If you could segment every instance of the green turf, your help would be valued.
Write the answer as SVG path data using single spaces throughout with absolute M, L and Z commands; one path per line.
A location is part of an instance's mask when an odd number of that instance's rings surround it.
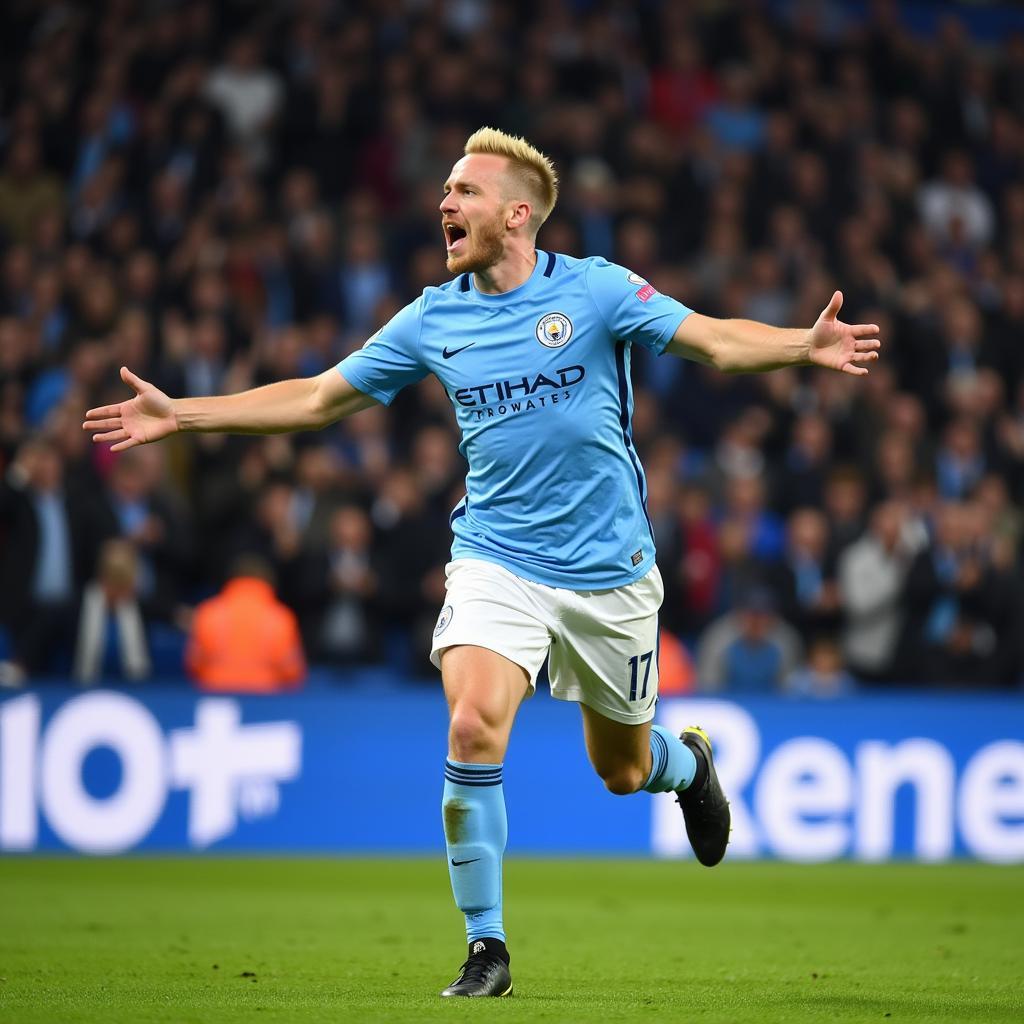
M 1024 870 L 976 865 L 912 866 L 728 864 L 709 872 L 689 862 L 510 860 L 506 875 L 506 903 L 517 995 L 508 1000 L 442 1002 L 436 995 L 462 959 L 461 920 L 451 907 L 444 862 L 208 859 L 9 859 L 0 861 L 0 1022 L 190 1022 L 551 1021 L 815 1022 L 820 1021 L 1021 1021 L 1024 1017 Z

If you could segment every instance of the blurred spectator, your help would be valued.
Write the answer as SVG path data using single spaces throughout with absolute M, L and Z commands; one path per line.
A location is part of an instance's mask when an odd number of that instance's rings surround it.
M 991 523 L 980 504 L 948 502 L 939 507 L 933 546 L 919 553 L 910 568 L 906 582 L 905 601 L 907 616 L 904 645 L 905 675 L 911 678 L 917 666 L 923 666 L 926 678 L 935 682 L 976 686 L 1008 680 L 1006 673 L 1007 658 L 1014 642 L 1015 596 L 1010 567 L 1002 567 L 993 558 Z
M 206 314 L 200 317 L 186 332 L 187 336 L 182 351 L 168 352 L 168 359 L 163 368 L 163 382 L 170 392 L 181 397 L 207 396 L 223 393 L 226 381 L 228 352 L 228 336 L 223 320 L 215 315 Z
M 265 560 L 253 555 L 244 555 L 235 562 L 229 580 L 218 595 L 201 603 L 195 610 L 186 653 L 186 668 L 200 689 L 210 692 L 269 693 L 294 689 L 301 685 L 306 673 L 306 664 L 296 618 L 292 612 L 275 597 L 273 572 Z
M 705 115 L 706 124 L 717 141 L 727 149 L 754 150 L 760 147 L 764 134 L 763 115 L 752 102 L 755 85 L 755 81 L 747 66 L 736 64 L 725 69 L 721 77 L 722 87 L 721 97 L 707 107 Z
M 718 606 L 721 577 L 721 554 L 719 537 L 712 517 L 710 496 L 702 487 L 690 486 L 684 490 L 680 503 L 681 523 L 680 544 L 681 548 L 680 561 L 677 572 L 680 578 L 680 621 L 674 621 L 674 608 L 667 609 L 670 625 L 687 633 L 693 633 L 707 624 L 714 615 Z M 666 584 L 666 593 L 675 592 L 675 580 Z
M 250 166 L 255 169 L 264 167 L 270 157 L 268 135 L 283 102 L 282 85 L 276 73 L 262 64 L 259 39 L 251 35 L 243 35 L 230 42 L 225 62 L 213 70 L 205 84 L 204 95 L 223 113 L 230 135 L 243 151 Z
M 5 166 L 0 178 L 0 224 L 10 239 L 16 242 L 28 242 L 37 225 L 47 214 L 62 211 L 63 195 L 59 180 L 55 175 L 46 171 L 42 164 L 39 140 L 34 136 L 26 133 L 9 140 Z
M 823 511 L 826 517 L 830 533 L 826 564 L 826 572 L 834 578 L 840 554 L 862 534 L 865 524 L 865 513 L 867 502 L 867 491 L 862 473 L 855 465 L 841 464 L 833 468 L 826 481 L 823 498 Z
M 377 637 L 370 606 L 377 588 L 377 579 L 371 563 L 373 533 L 369 517 L 363 509 L 353 505 L 343 505 L 334 512 L 330 523 L 329 544 L 327 550 L 327 594 L 324 601 L 325 609 L 320 632 L 319 654 L 323 659 L 332 662 L 370 661 L 375 653 Z
M 230 547 L 234 558 L 245 552 L 258 554 L 272 569 L 279 596 L 298 616 L 305 636 L 311 642 L 321 613 L 320 598 L 323 591 L 323 545 L 313 549 L 304 543 L 303 528 L 308 521 L 308 506 L 300 498 L 299 491 L 286 475 L 292 464 L 291 448 L 276 449 L 273 445 L 263 457 L 271 459 L 271 466 L 259 466 L 258 456 L 254 456 L 254 473 L 268 473 L 266 483 L 260 487 L 231 536 Z M 276 467 L 272 464 L 275 459 L 283 460 Z M 271 442 L 283 440 L 275 437 Z
M 950 423 L 944 432 L 942 443 L 936 454 L 936 477 L 940 496 L 946 499 L 957 500 L 966 498 L 985 473 L 986 465 L 980 437 L 976 426 L 968 418 L 960 418 Z
M 445 566 L 450 546 L 450 532 L 447 513 L 429 508 L 413 474 L 407 467 L 395 469 L 384 478 L 370 512 L 378 537 L 377 553 L 378 605 L 382 619 L 388 631 L 389 658 L 407 668 L 417 664 L 412 651 L 428 654 L 438 608 L 444 597 Z
M 842 652 L 837 642 L 829 637 L 819 637 L 809 646 L 805 665 L 792 673 L 786 680 L 786 689 L 792 696 L 825 699 L 848 696 L 854 693 L 856 686 L 854 678 L 843 666 Z
M 767 578 L 772 582 L 774 591 L 778 596 L 783 617 L 797 629 L 805 643 L 821 633 L 834 633 L 839 626 L 840 610 L 840 596 L 836 580 L 830 575 L 827 557 L 829 537 L 828 523 L 824 515 L 815 508 L 806 507 L 795 510 L 788 521 L 786 546 L 781 562 L 769 570 Z
M 833 451 L 832 431 L 826 419 L 822 415 L 808 413 L 799 417 L 793 426 L 791 443 L 784 457 L 784 466 L 779 484 L 779 504 L 788 511 L 801 506 L 818 506 L 822 503 L 826 479 L 831 463 Z
M 73 661 L 73 676 L 79 683 L 90 684 L 100 680 L 124 679 L 134 681 L 144 679 L 152 673 L 145 628 L 137 596 L 138 564 L 135 550 L 131 543 L 121 540 L 109 540 L 100 548 L 96 578 L 85 586 L 82 598 Z
M 165 452 L 161 447 L 149 446 L 132 449 L 117 456 L 110 473 L 104 501 L 116 533 L 136 546 L 139 562 L 138 594 L 149 616 L 171 621 L 179 599 L 182 581 L 191 561 L 192 545 L 186 515 L 173 493 L 161 486 Z
M 704 66 L 700 46 L 690 33 L 677 33 L 666 39 L 666 57 L 663 64 L 655 68 L 652 75 L 650 103 L 652 117 L 670 132 L 687 135 L 701 119 L 717 92 L 717 86 L 712 72 Z
M 573 175 L 571 196 L 580 225 L 581 243 L 581 255 L 590 256 L 611 252 L 614 247 L 614 218 L 616 201 L 614 176 L 610 167 L 600 158 L 588 157 L 577 162 Z
M 697 676 L 702 689 L 711 692 L 724 690 L 738 694 L 766 694 L 781 691 L 786 680 L 801 662 L 802 646 L 798 635 L 792 627 L 778 616 L 774 597 L 768 589 L 755 586 L 746 591 L 737 604 L 737 610 L 726 614 L 708 627 L 699 645 Z
M 292 504 L 296 527 L 301 532 L 303 547 L 307 550 L 323 549 L 329 542 L 331 534 L 331 522 L 342 495 L 341 480 L 335 453 L 326 444 L 314 443 L 302 447 L 296 455 L 294 473 L 296 488 Z
M 863 682 L 876 683 L 892 681 L 900 635 L 905 620 L 901 598 L 913 552 L 909 547 L 904 532 L 906 513 L 903 505 L 888 500 L 876 507 L 871 516 L 868 531 L 839 557 L 838 581 L 844 616 L 841 642 L 844 660 L 856 677 Z
M 339 270 L 348 324 L 355 332 L 370 336 L 375 328 L 376 311 L 381 300 L 388 294 L 391 284 L 391 273 L 384 259 L 383 247 L 378 230 L 370 224 L 354 225 L 345 241 L 345 254 Z
M 947 155 L 943 162 L 942 177 L 922 186 L 919 200 L 923 223 L 938 241 L 947 243 L 961 241 L 976 248 L 990 242 L 994 232 L 994 213 L 991 202 L 981 189 L 975 184 L 970 158 L 966 153 L 958 151 Z
M 748 532 L 751 555 L 760 561 L 771 562 L 779 558 L 783 548 L 785 531 L 781 518 L 769 507 L 767 488 L 763 475 L 741 475 L 726 481 L 722 520 L 742 526 Z
M 27 678 L 50 671 L 68 670 L 80 591 L 92 572 L 94 555 L 107 532 L 104 519 L 87 496 L 67 487 L 64 462 L 54 442 L 38 438 L 26 442 L 19 450 L 0 487 L 0 530 L 5 541 L 0 549 L 0 595 L 3 617 L 13 639 L 13 658 L 0 666 L 0 683 L 18 686 Z

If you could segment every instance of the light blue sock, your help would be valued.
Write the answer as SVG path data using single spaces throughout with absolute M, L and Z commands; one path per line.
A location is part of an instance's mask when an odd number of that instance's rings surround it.
M 502 917 L 502 859 L 507 839 L 507 821 L 502 782 L 502 765 L 475 764 L 446 760 L 442 810 L 450 877 L 456 904 L 465 913 L 468 942 L 487 937 L 505 939 Z
M 652 767 L 651 772 L 643 788 L 649 792 L 666 792 L 686 789 L 692 782 L 698 769 L 694 753 L 676 736 L 660 725 L 652 725 L 650 739 L 652 758 Z

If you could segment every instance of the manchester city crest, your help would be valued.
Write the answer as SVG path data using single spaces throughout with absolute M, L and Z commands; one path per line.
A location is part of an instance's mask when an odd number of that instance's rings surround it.
M 538 321 L 535 332 L 537 340 L 546 347 L 553 349 L 563 347 L 571 338 L 573 331 L 572 321 L 565 315 L 559 312 L 553 312 L 545 315 Z
M 445 605 L 442 609 L 437 622 L 434 632 L 435 636 L 440 635 L 447 627 L 450 623 L 453 616 L 453 609 L 451 605 Z

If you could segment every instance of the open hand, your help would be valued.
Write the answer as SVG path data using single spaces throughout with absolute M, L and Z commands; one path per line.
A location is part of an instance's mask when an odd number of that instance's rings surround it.
M 863 364 L 877 360 L 881 343 L 878 337 L 879 327 L 873 324 L 862 324 L 852 325 L 839 321 L 837 317 L 843 301 L 842 292 L 836 291 L 810 331 L 808 358 L 810 363 L 854 375 L 866 375 L 869 369 Z
M 156 387 L 138 377 L 125 367 L 121 367 L 120 378 L 136 392 L 134 397 L 119 404 L 90 409 L 82 428 L 93 433 L 92 442 L 112 443 L 111 451 L 116 452 L 159 440 L 177 431 L 178 425 L 171 399 Z

